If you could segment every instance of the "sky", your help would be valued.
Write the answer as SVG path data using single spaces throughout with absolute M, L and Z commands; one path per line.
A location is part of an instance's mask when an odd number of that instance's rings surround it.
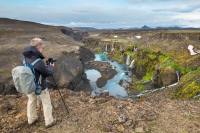
M 136 27 L 140 28 L 145 25 L 153 28 L 158 27 L 172 27 L 176 26 L 185 27 L 200 27 L 200 0 L 136 0 L 0 0 L 0 18 L 9 18 L 13 19 L 29 21 L 41 23 L 49 25 L 61 26 L 74 27 L 92 27 L 101 29 L 118 28 L 131 28 Z

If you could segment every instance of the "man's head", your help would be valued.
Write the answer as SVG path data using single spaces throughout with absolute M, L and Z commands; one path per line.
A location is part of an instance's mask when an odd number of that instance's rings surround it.
M 36 47 L 38 51 L 42 52 L 42 50 L 44 46 L 42 39 L 38 38 L 33 38 L 35 39 L 32 39 L 30 43 L 32 47 L 33 46 Z

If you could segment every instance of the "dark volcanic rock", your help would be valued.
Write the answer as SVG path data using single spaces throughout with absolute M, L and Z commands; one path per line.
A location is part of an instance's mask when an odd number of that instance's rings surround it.
M 102 77 L 101 77 L 97 79 L 96 84 L 98 88 L 101 88 L 105 86 L 107 82 L 107 80 Z
M 90 62 L 86 65 L 84 66 L 88 69 L 94 69 L 100 72 L 104 72 L 105 71 L 109 68 L 112 68 L 112 64 L 111 66 L 110 63 L 106 62 L 97 61 L 94 61 Z
M 111 79 L 116 75 L 117 75 L 117 71 L 114 69 L 109 69 L 111 68 L 108 69 L 100 74 L 102 74 L 102 78 L 103 77 L 108 80 Z

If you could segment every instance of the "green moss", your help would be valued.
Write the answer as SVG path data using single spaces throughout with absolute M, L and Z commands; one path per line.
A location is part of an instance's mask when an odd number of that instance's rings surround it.
M 141 81 L 142 82 L 143 82 L 151 79 L 154 71 L 147 73 L 146 76 L 145 75 Z
M 102 53 L 101 52 L 102 47 L 101 47 L 98 49 L 98 53 Z
M 183 84 L 187 82 L 193 78 L 193 76 L 194 78 L 196 74 L 200 74 L 200 68 L 199 68 L 196 70 L 191 72 L 186 75 L 185 74 L 182 78 L 181 76 L 180 84 Z
M 184 82 L 186 77 L 191 79 L 192 76 L 190 76 L 194 74 L 189 74 L 184 77 L 180 79 L 184 81 L 179 82 L 181 83 L 179 84 L 184 84 L 181 90 L 178 90 L 180 91 L 176 93 L 175 98 L 184 98 L 189 99 L 196 95 L 196 94 L 200 93 L 200 91 L 199 80 L 197 79 L 191 82 L 185 84 L 185 82 Z
M 144 85 L 140 85 L 138 89 L 139 90 L 145 90 L 146 89 Z
M 126 39 L 113 39 L 106 38 L 102 39 L 102 41 L 106 41 L 119 42 L 130 42 Z
M 179 70 L 180 68 L 178 67 L 180 66 L 174 63 L 170 62 L 170 63 L 165 64 L 161 67 L 160 68 L 160 69 L 164 68 L 168 66 L 172 66 L 175 70 Z
M 159 60 L 160 64 L 162 64 L 168 61 L 166 60 L 169 60 L 170 58 L 170 56 L 159 55 Z
M 116 55 L 115 57 L 114 55 L 115 60 L 118 60 L 119 61 L 121 57 L 120 55 Z
M 164 68 L 168 66 L 172 66 L 175 70 L 179 70 L 184 74 L 189 73 L 187 72 L 191 71 L 191 67 L 189 67 L 186 69 L 181 67 L 177 64 L 171 62 L 166 64 L 165 64 L 161 67 L 160 68 L 160 69 Z
M 125 53 L 128 55 L 132 55 L 136 52 L 134 51 L 126 51 Z
M 151 58 L 149 59 L 153 59 L 152 60 L 156 58 L 157 56 L 153 54 L 149 54 L 147 55 Z

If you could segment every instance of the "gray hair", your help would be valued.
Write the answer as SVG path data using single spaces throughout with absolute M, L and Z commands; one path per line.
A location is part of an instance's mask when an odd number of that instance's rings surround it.
M 42 39 L 38 38 L 33 38 L 30 43 L 32 47 L 33 46 L 37 48 L 39 46 L 43 46 L 44 45 Z

